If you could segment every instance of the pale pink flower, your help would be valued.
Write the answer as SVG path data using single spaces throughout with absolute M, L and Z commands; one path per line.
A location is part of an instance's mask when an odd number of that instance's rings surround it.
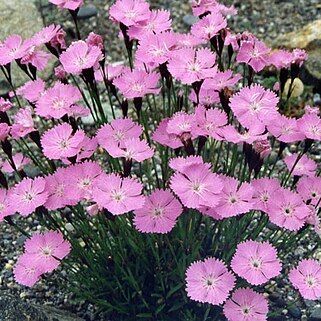
M 268 139 L 261 139 L 263 140 L 258 140 L 253 143 L 253 149 L 260 157 L 262 159 L 266 158 L 271 152 L 272 150 L 270 142 Z
M 293 62 L 298 65 L 301 66 L 302 66 L 303 62 L 307 60 L 308 59 L 308 55 L 306 51 L 304 49 L 296 48 L 295 48 L 292 53 L 293 55 Z
M 311 205 L 316 205 L 319 203 L 321 196 L 321 177 L 302 177 L 299 181 L 297 185 L 297 191 L 301 197 L 305 202 L 309 201 Z M 318 205 L 321 205 L 321 201 L 320 204 Z
M 36 282 L 40 280 L 42 273 L 38 268 L 37 263 L 31 259 L 29 255 L 27 254 L 22 254 L 18 259 L 13 271 L 14 275 L 14 278 L 17 283 L 30 287 L 34 285 Z
M 210 89 L 218 91 L 220 91 L 226 87 L 233 86 L 242 78 L 242 76 L 238 74 L 233 75 L 233 71 L 229 70 L 222 72 L 217 72 L 212 78 L 206 79 L 205 80 L 202 86 L 206 89 Z
M 236 144 L 243 143 L 245 142 L 249 144 L 253 144 L 256 141 L 263 140 L 267 139 L 268 134 L 262 134 L 262 131 L 255 128 L 252 131 L 251 129 L 247 131 L 241 132 L 240 132 L 232 125 L 229 125 L 219 128 L 217 133 L 221 138 L 221 140 L 224 139 L 229 142 L 235 143 Z
M 36 46 L 31 46 L 26 52 L 24 56 L 20 59 L 21 64 L 30 64 L 32 65 L 41 71 L 43 71 L 46 67 L 50 57 L 51 57 L 50 54 L 49 54 L 44 51 L 40 50 L 36 50 Z
M 177 49 L 188 48 L 196 47 L 202 44 L 206 43 L 206 41 L 193 35 L 190 33 L 185 34 L 187 33 L 180 34 L 182 33 L 176 33 L 177 47 Z
M 1 142 L 6 140 L 9 135 L 11 127 L 10 129 L 10 126 L 6 123 L 0 123 L 0 140 Z
M 98 144 L 96 137 L 90 138 L 86 136 L 85 137 L 81 144 L 79 154 L 78 152 L 76 161 L 79 162 L 85 159 L 87 159 L 91 157 L 93 155 L 97 148 Z
M 118 158 L 122 157 L 126 159 L 127 160 L 133 159 L 138 162 L 141 162 L 152 157 L 154 154 L 154 152 L 149 146 L 145 140 L 141 140 L 138 138 L 131 138 L 124 140 L 122 144 L 122 147 L 120 147 L 116 144 L 111 144 L 108 148 L 108 153 L 114 158 Z
M 59 159 L 71 157 L 75 156 L 79 153 L 81 148 L 81 144 L 85 137 L 85 134 L 83 130 L 78 130 L 73 135 L 73 130 L 70 124 L 65 123 L 63 124 L 57 125 L 51 129 L 45 132 L 41 138 L 41 144 L 43 148 L 43 152 L 46 157 L 50 159 Z
M 311 176 L 315 176 L 315 172 L 317 168 L 317 166 L 316 162 L 311 159 L 309 159 L 307 155 L 303 155 L 294 167 L 295 162 L 297 161 L 299 155 L 296 153 L 293 154 L 285 157 L 284 161 L 289 171 L 292 171 L 292 175 L 296 175 L 300 176 L 302 175 Z
M 117 64 L 113 65 L 111 64 L 105 66 L 105 73 L 107 81 L 112 82 L 114 78 L 121 76 L 125 71 L 128 71 L 127 67 L 121 64 Z M 95 77 L 96 81 L 104 81 L 103 74 L 104 76 L 103 71 L 100 66 L 100 68 L 95 71 Z
M 226 113 L 219 109 L 215 108 L 206 109 L 202 106 L 198 106 L 195 110 L 195 115 L 196 123 L 192 130 L 193 136 L 209 136 L 215 139 L 220 140 L 221 138 L 218 134 L 218 129 L 226 125 L 228 120 Z
M 53 47 L 57 47 L 60 51 L 61 49 L 65 49 L 67 48 L 65 39 L 66 33 L 63 29 L 60 29 L 52 39 L 50 42 L 50 45 Z
M 0 188 L 0 222 L 2 222 L 6 216 L 10 216 L 15 214 L 15 212 L 14 208 L 10 206 L 9 200 L 10 198 L 11 190 L 7 190 L 2 188 Z
M 190 156 L 185 158 L 183 157 L 172 158 L 169 163 L 169 167 L 175 171 L 177 171 L 181 173 L 184 173 L 189 166 L 196 164 L 204 164 L 203 160 L 201 156 Z M 210 170 L 211 164 L 210 163 L 204 163 L 206 164 Z
M 74 42 L 61 54 L 59 59 L 64 68 L 66 72 L 73 74 L 81 74 L 84 69 L 88 69 L 93 67 L 97 65 L 99 61 L 103 59 L 103 55 L 101 49 L 95 46 L 90 46 L 84 41 L 80 40 L 75 42 Z
M 9 100 L 2 97 L 0 97 L 0 112 L 5 112 L 12 108 L 13 106 L 13 105 Z
M 223 185 L 221 178 L 216 174 L 212 173 L 209 169 L 208 165 L 204 164 L 194 164 L 189 166 L 182 172 L 175 173 L 171 178 L 170 183 L 171 188 L 180 199 L 184 206 L 191 208 L 198 208 L 201 206 L 215 207 L 219 203 L 220 197 L 220 192 L 222 191 Z
M 181 139 L 184 139 L 183 135 L 188 137 L 190 139 L 192 130 L 195 126 L 195 114 L 188 114 L 182 111 L 183 112 L 176 112 L 168 122 L 167 127 L 167 133 L 169 134 L 173 134 L 177 136 Z
M 13 156 L 13 161 L 15 166 L 18 171 L 22 170 L 24 166 L 31 163 L 32 162 L 30 158 L 26 157 L 21 153 L 18 153 Z M 3 171 L 9 173 L 13 173 L 14 171 L 9 161 L 8 160 L 4 162 L 2 168 Z
M 154 190 L 149 196 L 145 197 L 144 207 L 140 209 L 135 210 L 134 224 L 136 228 L 141 232 L 148 233 L 162 233 L 162 234 L 170 232 L 172 230 L 176 223 L 177 218 L 181 215 L 183 209 L 180 203 L 169 190 Z
M 256 292 L 249 288 L 239 288 L 234 292 L 229 300 L 225 303 L 224 308 L 224 314 L 228 321 L 266 321 L 268 312 L 268 301 L 263 295 Z
M 171 30 L 171 25 L 170 12 L 166 10 L 151 10 L 150 13 L 149 18 L 140 22 L 130 26 L 127 33 L 131 39 L 135 39 L 142 40 L 145 36 L 155 34 L 159 34 L 163 32 Z
M 48 194 L 46 190 L 46 183 L 44 178 L 37 177 L 33 179 L 29 178 L 25 178 L 20 182 L 15 185 L 10 196 L 9 202 L 13 209 L 17 212 L 23 216 L 27 216 L 31 214 L 39 207 L 43 205 L 46 201 L 48 197 Z
M 25 54 L 28 48 L 28 46 L 24 43 L 23 42 L 21 36 L 17 35 L 12 35 L 5 39 L 6 40 L 0 44 L 0 65 L 4 66 L 5 65 L 17 59 L 18 59 L 22 58 Z
M 297 141 L 303 140 L 305 136 L 304 135 L 299 129 L 298 125 L 298 121 L 294 118 L 289 118 L 283 115 L 279 114 L 278 114 L 274 121 L 268 124 L 267 123 L 267 128 L 270 133 L 280 141 L 285 143 L 289 143 Z
M 266 46 L 265 43 L 254 38 L 247 41 L 243 41 L 241 45 L 240 49 L 236 58 L 237 63 L 245 63 L 251 66 L 255 72 L 259 72 L 265 67 L 269 64 L 269 54 L 271 49 Z
M 156 88 L 160 77 L 158 73 L 154 72 L 149 73 L 144 70 L 140 69 L 135 69 L 132 71 L 128 71 L 124 73 L 119 77 L 114 79 L 113 83 L 127 99 L 131 99 L 136 98 L 143 97 L 148 94 L 157 94 L 160 92 L 160 88 Z
M 23 109 L 19 109 L 19 110 L 15 116 L 13 126 L 12 124 L 11 130 L 11 134 L 14 139 L 21 138 L 34 131 L 35 131 L 33 118 L 32 117 L 31 107 L 27 107 Z
M 128 27 L 135 25 L 143 21 L 147 21 L 150 17 L 150 13 L 149 4 L 143 0 L 117 0 L 116 3 L 111 6 L 109 13 L 110 17 L 113 21 L 117 23 L 121 23 Z
M 230 217 L 246 213 L 253 209 L 252 198 L 254 191 L 253 187 L 248 183 L 242 183 L 240 186 L 240 182 L 236 179 L 231 177 L 221 176 L 223 184 L 223 188 L 219 196 L 220 200 L 219 204 L 215 207 L 217 214 L 224 218 Z
M 99 164 L 91 161 L 86 162 L 74 165 L 68 168 L 68 180 L 66 183 L 66 187 L 65 192 L 68 199 L 78 202 L 82 200 L 90 200 L 92 197 L 92 193 L 95 181 L 102 174 L 102 170 Z
M 193 25 L 191 29 L 191 33 L 195 36 L 202 39 L 209 40 L 218 34 L 220 30 L 224 29 L 227 25 L 227 21 L 226 20 L 221 13 L 217 12 L 213 13 L 210 14 L 205 16 L 198 22 L 194 24 Z
M 206 302 L 215 305 L 219 305 L 225 302 L 230 292 L 234 288 L 235 282 L 235 276 L 228 270 L 223 262 L 215 258 L 208 258 L 204 261 L 196 261 L 189 266 L 186 272 L 186 291 L 188 296 L 193 300 L 204 303 Z
M 73 10 L 73 11 L 77 9 L 81 6 L 83 5 L 83 0 L 50 0 L 48 1 L 58 6 L 60 10 L 66 9 Z
M 232 6 L 231 7 L 227 7 L 224 5 L 219 3 L 215 0 L 192 0 L 192 6 L 193 14 L 196 16 L 200 16 L 207 13 L 218 12 L 222 13 L 224 15 L 233 15 L 237 14 L 237 10 Z
M 115 145 L 119 146 L 120 148 L 124 147 L 124 142 L 130 138 L 137 139 L 139 138 L 143 131 L 142 127 L 138 124 L 134 122 L 131 118 L 126 118 L 122 119 L 117 119 L 113 120 L 110 124 L 106 124 L 99 129 L 96 136 L 99 145 L 100 145 L 109 152 L 110 149 Z
M 89 47 L 97 47 L 101 49 L 102 52 L 104 49 L 104 41 L 102 36 L 94 33 L 95 32 L 90 32 L 86 40 L 86 44 L 87 43 Z
M 201 48 L 196 50 L 192 48 L 184 48 L 173 52 L 168 64 L 168 69 L 174 78 L 180 81 L 185 84 L 191 84 L 211 77 L 216 74 L 217 68 L 215 64 L 216 55 L 207 48 Z
M 108 175 L 103 173 L 99 177 L 96 181 L 93 190 L 93 200 L 101 207 L 105 208 L 114 215 L 118 215 L 142 208 L 145 202 L 144 198 L 141 194 L 143 186 L 140 182 L 132 178 L 122 178 L 118 175 L 112 173 Z
M 47 89 L 45 93 L 39 98 L 36 104 L 36 114 L 43 117 L 48 118 L 46 119 L 54 118 L 58 119 L 62 117 L 66 114 L 70 116 L 71 112 L 71 106 L 81 99 L 81 95 L 77 87 L 69 84 L 63 84 L 60 82 L 56 82 L 52 88 Z
M 251 181 L 251 184 L 254 190 L 252 202 L 253 204 L 253 209 L 258 210 L 260 210 L 266 212 L 267 210 L 267 206 L 268 202 L 271 198 L 271 196 L 281 188 L 281 186 L 277 179 L 271 178 L 259 178 L 261 179 L 256 179 Z
M 293 55 L 291 52 L 284 50 L 279 50 L 272 52 L 269 57 L 269 63 L 273 65 L 277 68 L 280 69 L 285 68 L 289 68 L 291 65 L 293 61 Z
M 265 89 L 260 85 L 252 85 L 251 87 L 247 87 L 243 88 L 240 92 L 234 95 L 230 100 L 230 106 L 232 110 L 236 116 L 241 125 L 249 129 L 254 128 L 259 131 L 263 132 L 266 125 L 270 124 L 278 115 L 277 106 L 279 100 L 274 92 Z
M 167 131 L 167 127 L 170 120 L 170 118 L 164 118 L 159 124 L 156 130 L 153 132 L 152 139 L 156 142 L 164 146 L 167 146 L 171 148 L 176 149 L 180 147 L 183 147 L 183 144 L 180 139 L 177 135 L 168 133 Z
M 64 239 L 62 234 L 58 232 L 54 231 L 50 231 L 43 233 L 35 234 L 29 239 L 27 239 L 24 245 L 25 250 L 25 254 L 27 254 L 31 262 L 35 263 L 37 269 L 43 273 L 51 272 L 55 269 L 60 265 L 60 261 L 69 254 L 71 250 L 71 246 L 69 242 Z
M 139 44 L 138 48 L 136 52 L 136 59 L 141 62 L 153 66 L 157 66 L 165 63 L 169 60 L 171 56 L 171 52 L 175 49 L 176 41 L 176 35 L 172 32 L 164 32 L 159 34 L 154 34 L 148 35 L 142 38 Z
M 45 83 L 43 80 L 39 79 L 34 81 L 29 81 L 22 86 L 17 89 L 17 94 L 22 96 L 29 101 L 33 103 L 35 103 L 45 92 Z
M 204 105 L 205 106 L 209 106 L 214 104 L 220 102 L 220 99 L 219 94 L 216 90 L 212 89 L 205 89 L 205 88 L 202 84 L 202 86 L 198 95 L 198 98 L 197 96 L 195 92 L 196 91 L 192 91 L 189 96 L 189 99 L 193 101 L 196 104 Z M 206 81 L 205 79 L 204 83 Z
M 298 263 L 297 267 L 292 269 L 289 274 L 289 278 L 294 287 L 298 289 L 300 293 L 305 299 L 312 300 L 318 300 L 321 296 L 321 266 L 319 262 L 315 260 L 311 259 L 305 259 Z
M 73 105 L 70 107 L 70 111 L 69 116 L 70 116 L 76 119 L 80 117 L 85 117 L 89 116 L 90 112 L 90 109 L 81 105 Z
M 234 272 L 240 276 L 244 278 L 250 283 L 254 285 L 259 285 L 263 284 L 267 282 L 271 279 L 279 275 L 281 270 L 281 263 L 277 256 L 277 251 L 270 243 L 266 242 L 258 242 L 250 240 L 238 244 L 236 251 L 231 262 L 231 266 Z
M 269 216 L 270 221 L 280 227 L 283 227 L 289 230 L 294 231 L 299 230 L 305 223 L 306 218 L 310 215 L 310 210 L 308 206 L 303 202 L 301 197 L 296 193 L 289 190 L 284 189 L 280 189 L 272 194 L 270 199 L 267 204 L 267 212 Z
M 62 65 L 58 65 L 60 66 L 57 66 L 54 70 L 55 75 L 57 78 L 63 80 L 61 79 L 65 79 L 67 74 L 64 69 Z
M 304 134 L 306 138 L 314 140 L 321 140 L 321 120 L 319 116 L 315 114 L 304 114 L 298 121 L 298 127 L 300 131 Z
M 308 114 L 315 114 L 319 116 L 320 116 L 320 111 L 319 107 L 315 106 L 317 107 L 312 107 L 308 105 L 307 104 L 304 108 L 305 113 Z
M 31 39 L 34 45 L 36 46 L 40 46 L 50 42 L 56 35 L 57 33 L 61 28 L 61 26 L 60 25 L 56 25 L 52 24 L 48 26 L 43 28 L 43 29 L 34 35 Z

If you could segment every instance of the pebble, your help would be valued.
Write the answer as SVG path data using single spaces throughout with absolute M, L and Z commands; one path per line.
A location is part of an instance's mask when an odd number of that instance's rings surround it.
M 315 308 L 312 312 L 310 318 L 309 317 L 308 321 L 321 321 L 321 307 L 317 307 L 319 308 Z
M 97 8 L 95 6 L 91 5 L 89 6 L 85 6 L 80 8 L 78 13 L 77 15 L 78 19 L 87 19 L 92 17 L 97 16 L 98 12 Z
M 302 314 L 300 309 L 296 306 L 292 306 L 294 307 L 290 307 L 288 310 L 288 314 L 290 314 L 293 318 L 300 319 Z

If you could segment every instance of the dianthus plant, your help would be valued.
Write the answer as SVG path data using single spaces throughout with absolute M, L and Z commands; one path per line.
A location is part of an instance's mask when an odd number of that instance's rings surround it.
M 278 312 L 268 300 L 272 282 L 283 279 L 297 290 L 296 300 L 303 298 L 312 300 L 321 298 L 321 265 L 313 255 L 319 243 L 321 186 L 320 168 L 311 155 L 321 139 L 321 120 L 318 108 L 307 106 L 301 114 L 289 118 L 288 110 L 292 103 L 291 88 L 307 55 L 302 49 L 273 51 L 251 33 L 236 34 L 228 28 L 227 17 L 238 13 L 233 7 L 227 7 L 214 0 L 192 0 L 193 14 L 198 18 L 187 34 L 173 32 L 169 10 L 152 10 L 146 0 L 118 0 L 110 7 L 109 18 L 120 30 L 119 44 L 123 42 L 128 63 L 109 63 L 108 40 L 92 32 L 81 39 L 77 14 L 84 1 L 76 0 L 49 0 L 61 10 L 69 10 L 75 26 L 78 39 L 70 40 L 61 26 L 53 24 L 42 29 L 31 38 L 23 39 L 18 35 L 9 36 L 0 44 L 0 65 L 3 76 L 10 87 L 8 94 L 0 98 L 0 133 L 2 162 L 0 176 L 0 222 L 16 227 L 27 239 L 14 268 L 15 281 L 25 286 L 32 286 L 44 276 L 62 267 L 66 272 L 65 286 L 107 313 L 109 320 L 267 320 L 268 314 Z M 18 88 L 10 69 L 14 63 L 31 79 Z M 50 58 L 57 65 L 50 81 L 45 81 L 38 77 L 38 71 L 45 69 Z M 23 229 L 29 216 L 41 223 L 43 230 L 31 235 Z M 309 246 L 304 247 L 302 257 L 295 261 L 292 255 L 299 243 L 309 236 Z M 265 70 L 276 75 L 277 83 L 270 89 L 263 86 Z

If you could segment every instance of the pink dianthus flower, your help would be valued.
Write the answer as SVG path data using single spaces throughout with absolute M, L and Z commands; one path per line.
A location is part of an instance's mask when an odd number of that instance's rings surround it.
M 31 163 L 32 162 L 31 159 L 25 156 L 21 153 L 18 153 L 13 156 L 13 162 L 15 166 L 15 167 L 18 171 L 22 169 L 23 169 L 24 166 Z M 2 167 L 3 172 L 12 173 L 14 172 L 14 169 L 9 161 L 5 161 Z
M 316 205 L 319 203 L 321 196 L 321 177 L 302 177 L 299 181 L 297 185 L 297 191 L 301 197 L 305 202 L 309 201 L 311 205 Z
M 81 6 L 83 5 L 83 0 L 49 0 L 49 2 L 58 6 L 60 10 L 65 9 L 73 10 L 73 11 L 77 9 Z
M 17 89 L 17 94 L 22 96 L 29 101 L 33 103 L 35 103 L 45 92 L 45 83 L 43 80 L 39 79 L 40 80 L 29 81 L 22 86 Z
M 298 120 L 298 127 L 300 131 L 304 134 L 306 138 L 314 140 L 321 140 L 321 119 L 318 115 L 314 114 L 305 114 L 299 119 Z
M 11 207 L 9 202 L 10 196 L 12 190 L 8 190 L 1 188 L 0 189 L 0 222 L 2 222 L 6 216 L 14 215 L 15 214 L 15 210 Z
M 33 118 L 32 117 L 31 107 L 27 107 L 23 109 L 19 109 L 19 110 L 15 116 L 14 122 L 11 128 L 11 134 L 14 139 L 21 138 L 34 131 L 35 131 Z
M 315 176 L 315 172 L 317 168 L 317 166 L 316 162 L 311 159 L 309 159 L 307 155 L 303 155 L 299 160 L 296 164 L 296 162 L 299 156 L 296 152 L 294 154 L 284 157 L 284 161 L 289 171 L 292 171 L 292 175 L 295 175 L 299 176 L 303 175 L 310 176 Z M 295 168 L 294 166 L 295 163 Z

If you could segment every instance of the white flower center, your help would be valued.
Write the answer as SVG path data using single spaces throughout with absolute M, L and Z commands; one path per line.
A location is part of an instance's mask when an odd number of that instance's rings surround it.
M 24 196 L 24 200 L 28 202 L 31 202 L 34 198 L 36 195 L 36 193 L 35 192 L 31 190 L 32 191 L 25 192 Z
M 262 265 L 262 263 L 261 259 L 257 258 L 253 258 L 250 260 L 250 264 L 251 268 L 256 269 L 256 270 L 261 269 Z
M 201 65 L 200 67 L 199 63 L 195 62 L 193 63 L 188 64 L 187 69 L 188 71 L 192 73 L 196 73 L 200 71 L 201 69 Z
M 313 276 L 311 275 L 307 275 L 305 279 L 305 282 L 308 287 L 313 288 L 315 287 L 318 283 L 317 279 Z
M 114 190 L 111 192 L 111 196 L 113 200 L 117 202 L 121 202 L 125 199 L 125 195 L 123 191 L 119 190 Z
M 53 253 L 53 249 L 48 245 L 44 246 L 46 247 L 41 248 L 41 254 L 46 257 L 51 257 Z
M 208 291 L 214 288 L 215 287 L 218 280 L 219 279 L 215 278 L 212 274 L 209 274 L 209 275 L 202 278 L 203 287 Z

